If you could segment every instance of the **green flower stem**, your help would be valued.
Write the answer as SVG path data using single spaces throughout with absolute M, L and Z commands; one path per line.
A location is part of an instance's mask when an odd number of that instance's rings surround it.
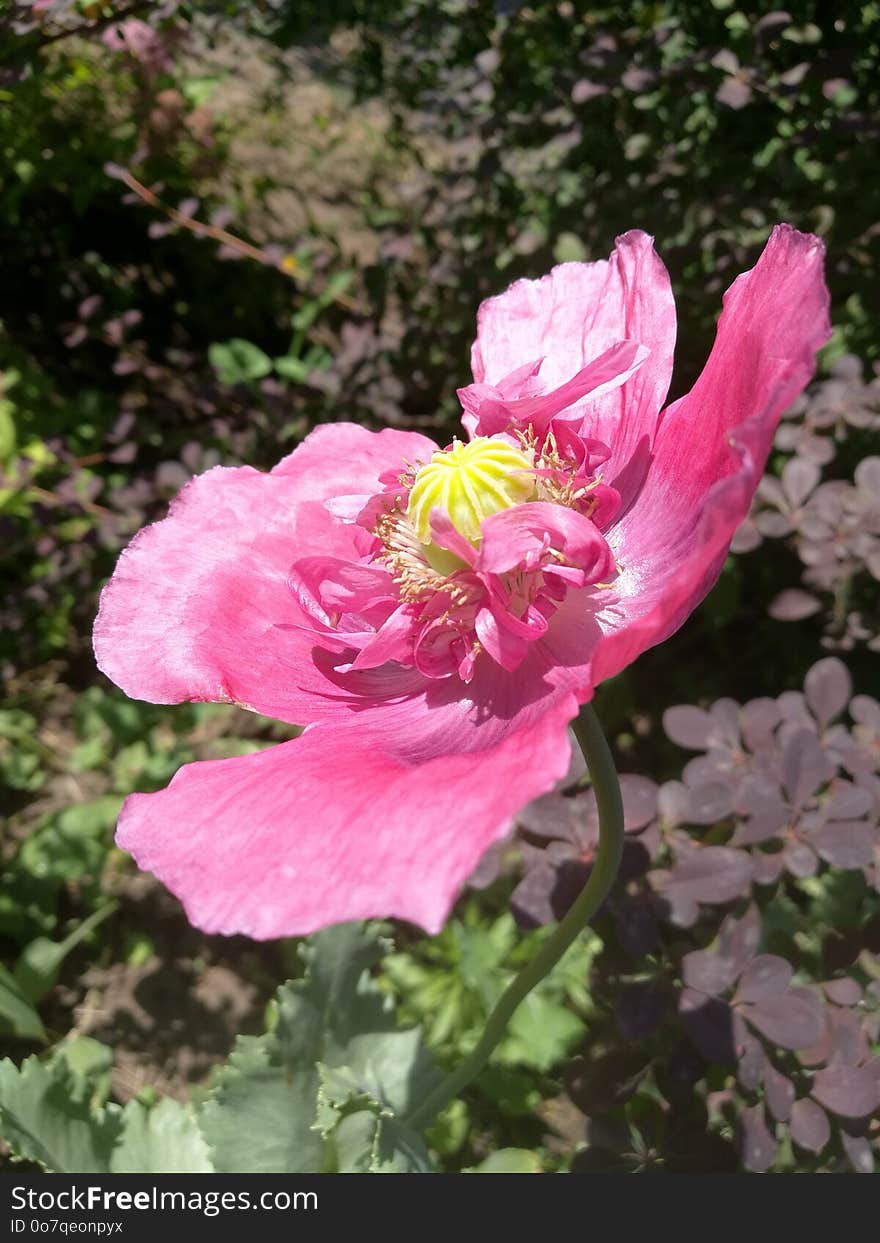
M 423 1128 L 480 1073 L 502 1036 L 512 1015 L 528 994 L 553 968 L 600 908 L 618 873 L 623 851 L 624 825 L 622 797 L 612 756 L 595 712 L 590 705 L 585 704 L 573 724 L 573 730 L 586 760 L 596 797 L 599 821 L 599 846 L 589 878 L 583 890 L 550 937 L 506 989 L 489 1016 L 479 1041 L 470 1054 L 417 1106 L 406 1120 L 411 1127 Z

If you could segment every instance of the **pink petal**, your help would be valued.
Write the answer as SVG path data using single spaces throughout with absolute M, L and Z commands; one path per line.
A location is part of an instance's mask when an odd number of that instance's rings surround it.
M 622 568 L 607 605 L 596 617 L 604 633 L 593 666 L 594 683 L 614 675 L 644 651 L 672 634 L 708 592 L 717 578 L 734 533 L 747 514 L 781 415 L 813 374 L 815 353 L 829 337 L 828 296 L 823 277 L 823 246 L 817 238 L 778 225 L 754 269 L 738 277 L 726 294 L 714 349 L 692 392 L 669 408 L 662 419 L 645 485 L 631 509 L 607 535 Z
M 493 608 L 488 601 L 477 612 L 475 626 L 477 636 L 484 649 L 505 671 L 510 672 L 517 670 L 525 658 L 532 643 L 547 631 L 547 619 L 539 617 L 538 624 L 531 627 L 520 623 L 502 608 Z
M 563 555 L 567 564 L 582 569 L 590 581 L 602 580 L 615 574 L 614 559 L 604 538 L 590 520 L 573 510 L 547 502 L 529 502 L 492 515 L 482 523 L 482 540 L 476 566 L 477 573 L 502 574 L 520 568 L 531 570 L 537 569 L 542 556 L 551 548 Z
M 539 437 L 545 436 L 555 416 L 582 419 L 583 405 L 575 411 L 569 409 L 588 395 L 593 403 L 607 393 L 619 388 L 630 379 L 649 357 L 649 350 L 635 341 L 621 341 L 612 346 L 559 387 L 541 394 L 503 398 L 498 388 L 477 384 L 456 391 L 466 412 L 461 421 L 469 433 L 489 436 L 504 432 L 512 425 L 524 428 L 530 424 Z M 503 384 L 511 388 L 511 376 Z
M 413 622 L 410 605 L 402 604 L 395 608 L 388 617 L 361 649 L 351 667 L 357 670 L 378 668 L 390 661 L 397 661 L 401 663 L 411 663 Z
M 359 494 L 371 495 L 378 490 L 380 477 L 387 472 L 399 473 L 400 462 L 427 461 L 438 448 L 434 442 L 420 434 L 387 429 L 377 433 L 351 423 L 330 423 L 316 427 L 296 449 L 273 468 L 271 474 L 289 476 L 297 479 L 299 500 L 317 500 Z
M 380 473 L 437 448 L 423 436 L 389 430 L 376 434 L 346 423 L 320 427 L 268 475 L 249 468 L 216 468 L 190 482 L 173 503 L 167 518 L 142 530 L 123 553 L 103 594 L 93 637 L 97 661 L 102 671 L 131 696 L 165 704 L 185 700 L 234 701 L 281 720 L 299 723 L 331 718 L 351 710 L 312 658 L 311 622 L 287 584 L 290 567 L 299 555 L 319 549 L 323 555 L 358 559 L 368 533 L 335 519 L 322 504 L 327 496 L 375 491 Z
M 539 373 L 547 390 L 559 388 L 614 344 L 628 339 L 648 347 L 651 355 L 624 386 L 594 401 L 587 398 L 582 408 L 585 435 L 593 436 L 614 448 L 604 479 L 623 493 L 626 505 L 642 480 L 646 458 L 671 377 L 676 328 L 675 308 L 668 275 L 648 235 L 635 229 L 619 237 L 609 261 L 561 264 L 539 281 L 516 281 L 505 293 L 484 302 L 479 309 L 477 340 L 472 351 L 472 368 L 476 382 L 495 385 L 527 359 L 545 356 Z
M 290 586 L 305 612 L 326 626 L 332 626 L 339 615 L 345 613 L 361 613 L 397 595 L 391 575 L 384 569 L 339 558 L 319 555 L 299 559 L 292 566 L 289 577 Z
M 440 733 L 423 706 L 408 711 L 406 738 L 401 738 L 398 720 L 387 727 L 378 714 L 369 721 L 317 725 L 295 740 L 246 757 L 185 765 L 163 792 L 129 796 L 120 819 L 117 841 L 182 900 L 192 923 L 208 932 L 241 933 L 257 938 L 305 934 L 330 923 L 377 916 L 406 918 L 433 933 L 439 931 L 460 887 L 490 844 L 506 835 L 511 817 L 526 802 L 546 791 L 566 772 L 570 754 L 566 726 L 577 706 L 568 695 L 547 702 L 532 723 L 483 731 L 479 714 L 467 700 L 440 710 L 446 722 Z
M 430 512 L 430 521 L 431 531 L 435 542 L 441 547 L 457 556 L 466 566 L 471 567 L 475 564 L 477 556 L 474 548 L 457 530 L 446 512 L 438 507 Z

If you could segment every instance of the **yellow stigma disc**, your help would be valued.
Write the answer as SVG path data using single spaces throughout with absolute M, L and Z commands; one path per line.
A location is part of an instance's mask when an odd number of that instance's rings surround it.
M 468 443 L 455 441 L 451 449 L 433 454 L 431 460 L 417 472 L 409 497 L 407 513 L 420 541 L 425 544 L 431 543 L 430 514 L 435 507 L 445 510 L 456 529 L 474 545 L 481 539 L 481 522 L 492 514 L 533 499 L 535 495 L 535 481 L 530 462 L 524 453 L 504 441 L 485 437 L 477 437 Z

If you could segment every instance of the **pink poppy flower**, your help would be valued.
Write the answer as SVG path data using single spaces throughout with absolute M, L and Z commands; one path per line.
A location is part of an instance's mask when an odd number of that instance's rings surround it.
M 103 593 L 94 635 L 98 664 L 127 694 L 153 702 L 226 701 L 307 728 L 299 738 L 254 755 L 185 765 L 164 791 L 129 796 L 121 813 L 117 841 L 181 898 L 193 923 L 205 930 L 263 938 L 306 933 L 333 922 L 375 916 L 403 918 L 438 931 L 462 883 L 522 805 L 551 788 L 570 763 L 567 725 L 596 686 L 675 631 L 715 583 L 735 530 L 747 513 L 781 413 L 805 385 L 829 330 L 820 241 L 784 225 L 777 227 L 757 264 L 728 290 L 711 358 L 691 392 L 661 413 L 672 369 L 676 319 L 669 278 L 647 235 L 634 231 L 619 238 L 609 262 L 561 264 L 539 281 L 522 280 L 480 306 L 472 384 L 460 391 L 467 436 L 444 450 L 419 434 L 339 423 L 320 427 L 267 475 L 249 467 L 212 469 L 186 485 L 165 519 L 137 534 Z

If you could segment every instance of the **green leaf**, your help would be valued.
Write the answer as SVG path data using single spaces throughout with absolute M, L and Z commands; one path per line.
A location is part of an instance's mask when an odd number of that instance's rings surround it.
M 833 92 L 830 97 L 830 101 L 834 107 L 847 108 L 854 104 L 858 98 L 858 91 L 850 82 L 842 82 Z
M 542 1071 L 548 1071 L 562 1060 L 584 1033 L 584 1022 L 564 1005 L 536 990 L 525 998 L 511 1020 L 508 1032 L 498 1051 L 497 1060 L 500 1064 L 529 1066 Z
M 398 1031 L 392 1006 L 368 974 L 384 950 L 378 932 L 350 923 L 322 931 L 300 949 L 307 970 L 303 979 L 283 985 L 276 996 L 277 1025 L 265 1036 L 240 1038 L 227 1066 L 221 1071 L 214 1091 L 202 1110 L 200 1121 L 218 1172 L 317 1172 L 332 1163 L 337 1129 L 357 1111 L 383 1120 L 380 1128 L 362 1121 L 364 1144 L 383 1153 L 412 1147 L 417 1141 L 394 1130 L 395 1115 L 406 1111 L 430 1086 L 433 1072 L 417 1031 Z M 344 1137 L 345 1159 L 354 1169 L 357 1128 L 347 1128 Z
M 303 335 L 311 326 L 317 318 L 322 308 L 320 300 L 312 299 L 304 303 L 302 307 L 291 316 L 291 325 L 296 333 L 300 334 L 300 341 Z
M 113 1055 L 110 1047 L 90 1037 L 72 1034 L 53 1050 L 50 1065 L 53 1071 L 59 1070 L 67 1075 L 67 1090 L 74 1101 L 88 1105 L 92 1112 L 99 1110 L 105 1105 L 110 1092 Z
M 274 358 L 274 366 L 277 374 L 283 378 L 299 383 L 305 382 L 312 369 L 304 360 L 289 355 Z
M 314 1063 L 310 1068 L 306 1049 L 300 1064 L 284 1060 L 275 1037 L 268 1035 L 260 1038 L 248 1037 L 240 1038 L 232 1055 L 220 1075 L 216 1089 L 202 1109 L 200 1124 L 218 1172 L 249 1173 L 263 1172 L 284 1173 L 316 1172 L 321 1168 L 323 1145 L 321 1138 L 313 1129 L 319 1079 Z
M 101 922 L 116 910 L 118 903 L 111 902 L 83 920 L 71 934 L 61 942 L 56 942 L 44 937 L 38 937 L 25 947 L 15 967 L 15 977 L 24 996 L 33 1002 L 39 1001 L 54 987 L 63 961 L 67 954 L 89 935 Z
M 339 1125 L 335 1133 L 336 1168 L 339 1173 L 428 1173 L 435 1172 L 424 1145 L 419 1137 L 395 1119 L 364 1109 L 346 1116 Z
M 208 348 L 209 359 L 223 384 L 233 384 L 254 381 L 264 377 L 272 371 L 272 361 L 268 355 L 256 345 L 244 339 L 234 338 L 227 342 L 213 344 Z
M 417 1094 L 424 1095 L 432 1085 L 435 1077 L 431 1062 L 422 1046 L 421 1032 L 417 1027 L 407 1030 L 354 1036 L 345 1052 L 346 1060 L 344 1065 L 334 1067 L 320 1066 L 320 1087 L 317 1104 L 316 1127 L 326 1134 L 336 1122 L 345 1106 L 354 1100 L 366 1100 L 378 1110 L 385 1110 L 390 1115 L 401 1115 L 412 1105 Z
M 507 1174 L 511 1173 L 524 1174 L 542 1173 L 542 1166 L 540 1160 L 536 1154 L 526 1149 L 510 1148 L 503 1148 L 491 1154 L 476 1166 L 464 1170 L 465 1173 L 480 1174 Z
M 558 237 L 554 246 L 554 258 L 557 262 L 582 261 L 587 258 L 587 252 L 583 242 L 577 235 L 570 232 L 563 232 Z
M 213 1168 L 208 1150 L 192 1109 L 171 1098 L 165 1098 L 149 1109 L 136 1100 L 130 1101 L 123 1111 L 123 1128 L 121 1137 L 111 1155 L 110 1170 L 114 1173 L 213 1173 Z
M 350 269 L 335 272 L 330 278 L 320 295 L 320 303 L 325 306 L 330 304 L 342 296 L 352 283 L 356 273 Z
M 46 1041 L 46 1033 L 38 1013 L 33 1007 L 17 981 L 7 970 L 0 965 L 0 1030 L 9 1031 L 14 1035 L 26 1039 Z
M 61 881 L 79 880 L 84 874 L 99 872 L 105 858 L 109 833 L 115 823 L 122 799 L 114 795 L 105 795 L 89 803 L 72 806 L 50 816 L 22 843 L 18 858 L 22 866 L 38 879 Z
M 183 82 L 181 89 L 187 101 L 195 108 L 200 108 L 208 103 L 222 81 L 222 77 L 217 75 L 209 76 L 194 77 Z
M 432 1086 L 435 1075 L 432 1062 L 422 1044 L 422 1033 L 417 1027 L 406 1030 L 360 1035 L 351 1040 L 345 1053 L 346 1061 L 345 1069 L 354 1077 L 359 1090 L 369 1095 L 372 1100 L 389 1108 L 399 1115 L 404 1114 L 414 1102 L 414 1097 L 424 1093 Z
M 111 1107 L 97 1115 L 71 1095 L 67 1073 L 60 1063 L 49 1067 L 35 1057 L 30 1057 L 18 1068 L 8 1058 L 0 1062 L 0 1133 L 16 1157 L 35 1161 L 49 1171 L 57 1173 L 108 1173 L 111 1150 L 119 1134 L 121 1122 L 119 1109 Z
M 0 397 L 0 461 L 6 461 L 14 453 L 16 445 L 16 431 L 13 417 L 15 406 L 8 400 Z

